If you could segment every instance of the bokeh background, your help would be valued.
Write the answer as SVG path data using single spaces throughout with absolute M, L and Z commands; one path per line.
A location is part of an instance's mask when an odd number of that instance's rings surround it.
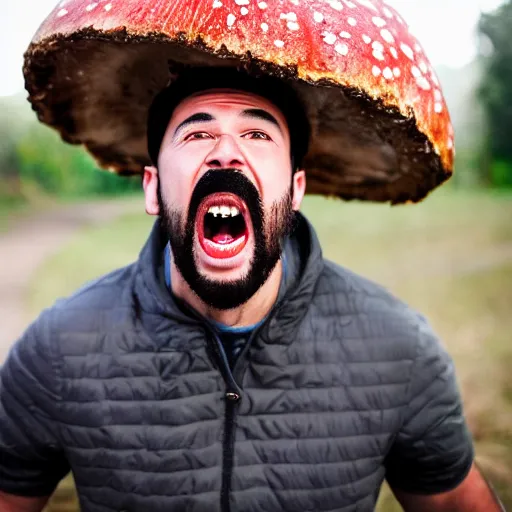
M 314 198 L 306 199 L 303 210 L 318 230 L 326 257 L 382 283 L 428 317 L 455 359 L 467 415 L 476 445 L 478 462 L 508 507 L 512 507 L 512 262 L 512 34 L 512 1 L 486 0 L 388 0 L 401 13 L 423 45 L 440 78 L 454 124 L 457 152 L 455 177 L 419 205 L 394 207 Z M 98 170 L 94 160 L 80 148 L 65 145 L 54 132 L 38 123 L 26 100 L 21 70 L 23 53 L 39 23 L 55 5 L 53 0 L 3 2 L 0 23 L 0 339 L 0 362 L 29 321 L 57 298 L 70 293 L 87 281 L 135 259 L 153 223 L 144 213 L 139 179 L 123 179 Z M 71 476 L 63 481 L 48 507 L 48 512 L 74 512 L 78 509 Z M 400 510 L 385 487 L 379 504 L 379 512 Z

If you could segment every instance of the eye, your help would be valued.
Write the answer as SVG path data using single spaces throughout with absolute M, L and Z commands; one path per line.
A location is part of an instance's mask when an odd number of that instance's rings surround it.
M 206 132 L 193 132 L 185 137 L 185 141 L 192 140 L 199 140 L 208 139 L 212 138 L 211 135 Z
M 263 140 L 268 140 L 270 141 L 271 139 L 267 134 L 261 131 L 251 131 L 243 135 L 244 139 L 245 138 Z

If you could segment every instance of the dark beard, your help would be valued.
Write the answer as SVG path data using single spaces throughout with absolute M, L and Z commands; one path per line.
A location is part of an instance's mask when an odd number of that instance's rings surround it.
M 198 182 L 191 197 L 188 214 L 184 223 L 185 216 L 181 211 L 170 208 L 165 204 L 159 189 L 158 194 L 161 223 L 164 235 L 170 242 L 174 263 L 189 286 L 204 303 L 218 310 L 226 310 L 235 308 L 247 302 L 260 288 L 265 283 L 281 257 L 283 240 L 292 232 L 295 216 L 292 206 L 292 197 L 290 188 L 282 198 L 273 204 L 268 215 L 264 215 L 261 199 L 255 186 L 239 171 L 235 169 L 208 170 Z M 247 274 L 236 280 L 228 281 L 212 280 L 199 273 L 194 256 L 193 245 L 196 213 L 201 202 L 208 195 L 220 192 L 228 192 L 239 196 L 246 204 L 252 220 L 254 236 L 254 252 Z

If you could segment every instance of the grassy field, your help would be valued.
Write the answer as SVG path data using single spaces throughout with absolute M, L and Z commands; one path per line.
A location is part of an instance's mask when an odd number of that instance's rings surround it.
M 312 198 L 306 200 L 303 210 L 317 229 L 326 256 L 385 285 L 410 304 L 425 313 L 448 347 L 456 362 L 467 414 L 476 443 L 478 461 L 508 506 L 512 507 L 512 377 L 509 370 L 512 358 L 512 196 L 454 194 L 439 190 L 423 204 L 392 208 L 382 205 L 367 205 Z M 41 268 L 29 298 L 32 313 L 36 314 L 41 308 L 51 304 L 56 297 L 70 293 L 85 281 L 133 260 L 148 234 L 152 221 L 142 214 L 125 218 L 98 228 L 81 232 L 77 238 Z M 65 481 L 52 503 L 51 512 L 72 511 L 70 481 Z M 378 511 L 393 512 L 399 509 L 385 490 L 382 494 Z

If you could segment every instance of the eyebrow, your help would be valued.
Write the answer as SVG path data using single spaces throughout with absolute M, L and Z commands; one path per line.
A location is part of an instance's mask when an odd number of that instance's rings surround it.
M 187 118 L 178 125 L 174 132 L 174 139 L 180 131 L 188 125 L 194 123 L 202 123 L 212 121 L 215 119 L 212 115 L 204 112 L 200 112 L 192 115 Z
M 281 132 L 281 128 L 276 118 L 271 114 L 265 110 L 256 108 L 247 109 L 242 112 L 242 116 L 252 118 L 264 120 L 273 123 Z

